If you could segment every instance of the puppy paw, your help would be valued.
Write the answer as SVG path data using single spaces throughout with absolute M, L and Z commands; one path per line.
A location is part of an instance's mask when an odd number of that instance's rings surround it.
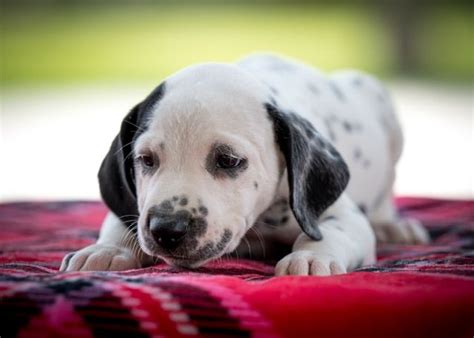
M 278 262 L 275 268 L 275 276 L 292 275 L 298 275 L 305 276 L 309 275 L 326 276 L 346 273 L 347 271 L 344 264 L 339 260 L 331 256 L 325 255 L 320 255 L 312 251 L 296 251 L 286 256 Z
M 65 256 L 60 267 L 60 271 L 116 271 L 132 269 L 140 267 L 140 263 L 134 256 L 130 250 L 110 245 L 94 244 L 75 252 L 70 253 Z
M 430 240 L 428 232 L 418 220 L 409 218 L 400 218 L 394 223 L 380 224 L 374 225 L 374 230 L 378 242 L 383 243 L 415 244 L 424 244 L 429 243 Z

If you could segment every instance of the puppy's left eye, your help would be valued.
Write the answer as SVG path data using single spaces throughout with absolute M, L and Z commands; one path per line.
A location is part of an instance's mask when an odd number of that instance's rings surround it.
M 243 159 L 230 155 L 222 154 L 218 154 L 216 160 L 216 164 L 217 168 L 226 169 L 234 168 L 239 167 L 242 163 Z

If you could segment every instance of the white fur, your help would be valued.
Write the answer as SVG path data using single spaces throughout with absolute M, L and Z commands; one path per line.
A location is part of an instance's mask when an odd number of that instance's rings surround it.
M 151 263 L 151 256 L 159 256 L 146 225 L 146 214 L 151 207 L 172 196 L 186 194 L 190 202 L 183 209 L 205 205 L 209 211 L 207 232 L 199 239 L 198 248 L 219 239 L 225 229 L 232 231 L 232 239 L 216 257 L 233 251 L 254 253 L 286 244 L 293 244 L 293 251 L 276 265 L 276 275 L 327 275 L 347 272 L 363 264 L 375 262 L 375 238 L 369 222 L 374 226 L 377 237 L 382 240 L 410 243 L 426 242 L 428 237 L 420 225 L 412 221 L 398 220 L 391 199 L 396 164 L 402 149 L 402 136 L 390 99 L 380 83 L 370 76 L 353 71 L 338 72 L 328 76 L 306 65 L 272 55 L 258 54 L 247 57 L 236 64 L 209 63 L 188 67 L 167 79 L 165 96 L 154 108 L 149 127 L 138 139 L 133 147 L 135 155 L 151 151 L 160 157 L 160 168 L 152 175 L 136 174 L 139 213 L 138 234 L 141 251 L 134 240 L 123 240 L 129 236 L 123 223 L 110 213 L 105 222 L 97 243 L 80 251 L 63 262 L 62 270 L 108 270 L 134 268 Z M 272 215 L 271 205 L 280 198 L 288 198 L 288 185 L 282 156 L 275 142 L 273 128 L 263 105 L 273 95 L 279 107 L 299 114 L 306 119 L 327 139 L 336 134 L 333 144 L 350 168 L 351 180 L 345 192 L 318 219 L 323 241 L 314 241 L 301 231 L 291 212 L 287 224 L 274 229 L 263 224 L 264 215 Z M 248 159 L 249 167 L 236 179 L 216 179 L 205 170 L 205 158 L 214 142 L 226 143 Z M 344 98 L 339 100 L 329 83 L 329 79 L 342 91 Z M 355 132 L 344 131 L 346 123 L 359 130 Z M 193 267 L 205 264 L 211 257 L 189 265 Z M 363 205 L 367 210 L 367 219 L 356 206 Z M 171 257 L 161 257 L 171 265 L 177 262 Z M 360 150 L 360 156 L 356 156 L 355 148 Z M 253 185 L 258 181 L 258 189 Z

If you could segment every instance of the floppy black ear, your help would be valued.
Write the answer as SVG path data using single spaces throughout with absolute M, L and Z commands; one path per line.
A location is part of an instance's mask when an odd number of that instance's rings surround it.
M 146 130 L 149 116 L 152 108 L 162 97 L 164 93 L 164 83 L 162 83 L 142 102 L 136 105 L 123 119 L 119 133 L 114 139 L 111 146 L 102 163 L 98 174 L 100 190 L 104 202 L 113 213 L 125 221 L 133 219 L 132 215 L 138 215 L 138 210 L 135 181 L 133 147 L 134 143 L 138 136 Z
M 136 105 L 127 115 L 122 122 L 119 134 L 115 137 L 110 148 L 101 165 L 98 176 L 101 194 L 104 201 L 110 210 L 119 217 L 135 215 L 138 215 L 134 178 L 133 157 L 132 152 L 134 139 L 139 126 L 138 121 L 138 117 L 140 109 L 140 105 Z
M 276 141 L 286 160 L 290 193 L 290 204 L 296 219 L 303 230 L 309 237 L 315 240 L 322 240 L 322 235 L 317 225 L 318 218 L 342 193 L 346 187 L 350 177 L 348 168 L 341 156 L 333 146 L 319 134 L 315 128 L 305 119 L 292 113 L 286 113 L 279 110 L 273 105 L 268 103 L 265 106 L 270 118 L 273 122 Z

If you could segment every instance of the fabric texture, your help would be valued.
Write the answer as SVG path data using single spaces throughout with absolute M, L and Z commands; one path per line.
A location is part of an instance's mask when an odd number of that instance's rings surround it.
M 329 277 L 273 277 L 273 265 L 260 262 L 232 259 L 213 262 L 195 271 L 180 270 L 161 264 L 148 268 L 119 272 L 88 272 L 58 273 L 59 265 L 64 255 L 94 242 L 107 209 L 100 202 L 14 203 L 0 205 L 0 321 L 0 337 L 314 337 L 472 337 L 474 333 L 474 201 L 452 201 L 416 198 L 399 198 L 397 202 L 401 215 L 420 219 L 429 230 L 433 242 L 428 245 L 383 245 L 378 248 L 378 263 L 347 274 Z

